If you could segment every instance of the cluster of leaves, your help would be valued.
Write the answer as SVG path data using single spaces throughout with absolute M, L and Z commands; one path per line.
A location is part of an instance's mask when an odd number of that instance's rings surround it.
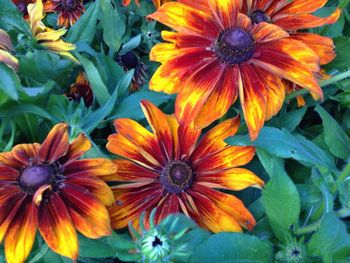
M 320 83 L 324 87 L 325 99 L 322 103 L 313 101 L 311 97 L 306 97 L 306 106 L 299 109 L 293 99 L 304 91 L 289 95 L 281 112 L 267 123 L 256 141 L 252 143 L 246 135 L 236 136 L 226 141 L 233 145 L 254 145 L 257 149 L 257 156 L 248 167 L 268 182 L 262 191 L 249 189 L 238 193 L 258 222 L 251 233 L 225 233 L 211 234 L 195 226 L 193 222 L 180 215 L 168 217 L 155 228 L 169 239 L 183 231 L 183 236 L 173 242 L 171 246 L 185 248 L 180 253 L 162 258 L 158 262 L 321 262 L 347 262 L 350 257 L 350 237 L 348 233 L 350 212 L 350 78 L 350 9 L 347 1 L 334 1 L 316 13 L 321 16 L 328 15 L 337 5 L 343 10 L 343 14 L 337 23 L 313 30 L 319 34 L 333 37 L 338 57 L 324 68 L 333 77 Z M 131 118 L 142 122 L 144 117 L 139 106 L 140 99 L 148 99 L 166 112 L 173 112 L 174 96 L 149 91 L 147 83 L 136 92 L 128 91 L 134 71 L 126 72 L 117 62 L 117 57 L 132 51 L 147 65 L 150 77 L 158 65 L 149 61 L 148 55 L 152 46 L 160 40 L 160 27 L 154 23 L 143 18 L 155 9 L 149 1 L 141 1 L 140 8 L 133 4 L 126 8 L 122 7 L 119 0 L 98 0 L 89 2 L 85 5 L 86 11 L 74 26 L 69 29 L 65 40 L 76 45 L 75 57 L 80 61 L 80 66 L 40 47 L 33 38 L 27 23 L 11 0 L 0 0 L 0 27 L 9 33 L 13 42 L 20 65 L 18 74 L 0 62 L 0 151 L 8 151 L 17 143 L 41 141 L 55 122 L 67 122 L 72 129 L 73 138 L 78 132 L 83 132 L 90 137 L 95 146 L 87 155 L 100 157 L 107 155 L 104 148 L 106 136 L 113 132 L 110 120 L 123 117 Z M 152 262 L 142 251 L 139 240 L 150 231 L 146 230 L 137 238 L 132 238 L 127 231 L 115 233 L 111 236 L 98 240 L 89 240 L 80 236 L 80 262 L 112 262 L 117 258 L 126 261 Z M 65 94 L 80 70 L 84 70 L 96 99 L 90 108 L 82 102 L 69 101 Z M 39 236 L 28 262 L 64 262 L 69 261 L 49 250 Z M 55 28 L 56 14 L 49 14 L 44 23 Z M 241 128 L 241 134 L 247 134 L 244 123 Z M 229 112 L 227 118 L 235 112 Z

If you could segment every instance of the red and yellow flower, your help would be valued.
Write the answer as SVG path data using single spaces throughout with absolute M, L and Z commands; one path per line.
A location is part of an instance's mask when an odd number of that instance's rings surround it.
M 81 99 L 83 99 L 86 106 L 91 106 L 93 102 L 93 92 L 87 79 L 84 72 L 79 72 L 79 73 L 74 84 L 71 85 L 67 94 L 67 97 L 71 100 L 73 100 L 79 103 Z
M 68 27 L 73 25 L 81 16 L 85 11 L 84 5 L 83 4 L 83 0 L 49 0 L 44 4 L 45 8 L 45 12 L 54 12 L 58 14 L 58 18 L 57 23 L 58 26 L 62 26 L 68 28 Z
M 117 204 L 110 208 L 112 226 L 117 229 L 125 227 L 131 219 L 136 223 L 142 212 L 146 212 L 147 219 L 153 208 L 157 207 L 155 218 L 156 224 L 169 214 L 181 212 L 192 218 L 203 227 L 215 232 L 224 231 L 241 231 L 242 227 L 252 229 L 255 224 L 254 218 L 241 201 L 233 195 L 221 192 L 214 189 L 222 189 L 238 191 L 251 186 L 261 188 L 265 183 L 249 170 L 239 167 L 251 161 L 255 153 L 255 148 L 251 146 L 230 146 L 225 143 L 224 139 L 235 134 L 239 126 L 239 118 L 229 119 L 214 127 L 200 139 L 201 129 L 195 128 L 193 124 L 179 123 L 173 115 L 166 115 L 148 101 L 142 101 L 141 106 L 153 132 L 152 133 L 136 122 L 130 119 L 116 119 L 114 123 L 117 133 L 109 136 L 107 146 L 109 151 L 124 158 L 115 160 L 118 170 L 113 180 L 122 184 L 112 187 Z
M 154 13 L 148 17 L 154 19 L 172 28 L 176 32 L 162 31 L 162 38 L 169 42 L 157 44 L 152 50 L 150 55 L 151 59 L 162 64 L 155 73 L 150 82 L 150 89 L 170 93 L 179 93 L 176 100 L 175 111 L 177 117 L 180 122 L 188 122 L 194 119 L 197 127 L 204 127 L 223 115 L 239 96 L 244 115 L 251 139 L 256 139 L 265 121 L 273 116 L 281 109 L 285 96 L 285 88 L 281 80 L 286 79 L 310 91 L 314 99 L 322 99 L 323 94 L 314 74 L 319 71 L 319 57 L 309 46 L 298 40 L 290 37 L 286 31 L 275 25 L 264 22 L 257 24 L 252 23 L 251 19 L 243 14 L 239 14 L 240 4 L 239 0 L 208 0 L 209 9 L 198 9 L 183 3 L 171 2 L 163 5 Z
M 28 7 L 29 18 L 28 21 L 34 37 L 41 45 L 45 47 L 49 50 L 63 56 L 68 58 L 77 63 L 80 62 L 69 52 L 75 50 L 75 45 L 64 41 L 60 38 L 66 33 L 67 30 L 63 28 L 56 30 L 46 27 L 42 21 L 43 18 L 45 17 L 42 0 L 36 0 L 36 4 L 29 4 Z
M 110 221 L 106 206 L 112 205 L 114 201 L 113 195 L 110 189 L 102 179 L 107 178 L 116 171 L 116 167 L 110 160 L 102 159 L 84 159 L 78 160 L 92 145 L 82 133 L 70 145 L 68 134 L 68 128 L 66 124 L 58 124 L 50 132 L 42 144 L 21 144 L 14 147 L 11 152 L 0 153 L 0 242 L 4 241 L 6 260 L 10 263 L 20 263 L 25 261 L 31 251 L 38 228 L 42 237 L 50 248 L 59 254 L 75 260 L 78 255 L 78 239 L 76 229 L 84 235 L 90 238 L 97 238 L 111 234 Z
M 14 70 L 17 71 L 18 69 L 18 59 L 14 56 L 11 54 L 14 50 L 10 36 L 7 33 L 7 32 L 1 29 L 0 30 L 0 62 L 3 62 Z

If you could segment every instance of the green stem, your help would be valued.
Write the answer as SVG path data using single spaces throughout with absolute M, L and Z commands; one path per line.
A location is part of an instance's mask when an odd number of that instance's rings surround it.
M 337 182 L 343 182 L 350 174 L 350 163 L 349 161 L 339 176 L 337 180 Z
M 350 1 L 350 0 L 341 0 L 339 4 L 338 3 L 338 8 L 342 9 L 346 8 Z
M 303 89 L 299 89 L 301 90 L 298 90 L 288 95 L 287 95 L 285 100 L 288 101 L 297 97 L 297 96 L 304 95 L 310 92 L 308 91 L 310 90 Z
M 326 80 L 320 81 L 320 86 L 323 87 L 324 87 L 328 85 L 333 84 L 337 82 L 350 77 L 350 70 L 347 71 L 342 73 L 335 76 L 331 78 Z
M 317 231 L 320 227 L 322 220 L 322 218 L 309 225 L 295 229 L 294 234 L 298 235 L 302 235 L 311 233 Z

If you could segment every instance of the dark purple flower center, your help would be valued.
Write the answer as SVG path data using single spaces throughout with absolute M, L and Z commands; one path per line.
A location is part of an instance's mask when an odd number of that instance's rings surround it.
M 125 54 L 120 56 L 120 60 L 121 64 L 129 70 L 137 67 L 139 63 L 139 60 L 137 56 L 131 51 L 130 51 Z
M 252 23 L 257 24 L 259 24 L 261 22 L 269 22 L 270 20 L 269 16 L 266 15 L 263 11 L 259 10 L 256 10 L 252 12 L 249 16 L 252 22 Z
M 23 170 L 19 178 L 19 184 L 21 188 L 22 191 L 26 193 L 31 195 L 35 193 L 37 189 L 46 184 L 49 184 L 54 176 L 55 176 L 55 172 L 54 168 L 48 165 L 35 165 L 26 168 Z
M 184 191 L 190 187 L 193 181 L 193 172 L 190 166 L 186 162 L 178 160 L 171 161 L 164 167 L 159 180 L 167 192 L 178 194 Z
M 244 30 L 240 28 L 235 28 L 233 29 L 229 29 L 221 33 L 214 46 L 214 50 L 219 59 L 223 62 L 230 65 L 237 64 L 241 63 L 248 60 L 253 56 L 255 47 L 255 43 L 253 37 L 249 33 Z
M 64 10 L 69 11 L 73 11 L 75 9 L 76 5 L 76 0 L 61 0 L 61 5 Z

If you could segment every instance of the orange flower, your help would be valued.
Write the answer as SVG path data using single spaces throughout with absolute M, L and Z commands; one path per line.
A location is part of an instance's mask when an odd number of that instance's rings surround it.
M 80 72 L 77 77 L 75 83 L 71 85 L 68 93 L 67 96 L 70 100 L 74 100 L 75 101 L 80 102 L 81 99 L 83 99 L 86 106 L 91 106 L 93 101 L 93 93 L 89 83 L 85 76 L 84 72 Z
M 82 133 L 69 145 L 68 128 L 66 124 L 58 124 L 51 131 L 42 144 L 21 144 L 14 147 L 11 152 L 0 153 L 0 242 L 5 239 L 5 254 L 8 263 L 20 263 L 25 261 L 29 254 L 34 243 L 37 227 L 41 235 L 51 249 L 59 254 L 75 260 L 78 255 L 78 240 L 76 229 L 84 235 L 90 238 L 97 238 L 111 234 L 109 215 L 106 206 L 113 205 L 114 199 L 111 191 L 103 179 L 116 171 L 115 165 L 111 161 L 104 159 L 90 159 L 78 160 L 92 145 Z
M 285 96 L 285 89 L 282 83 L 282 79 L 287 79 L 310 91 L 314 99 L 320 99 L 324 96 L 313 73 L 319 72 L 319 58 L 313 50 L 300 41 L 289 37 L 288 33 L 275 25 L 263 22 L 255 25 L 247 16 L 238 13 L 240 2 L 236 0 L 209 0 L 210 10 L 199 10 L 183 3 L 173 2 L 164 4 L 154 13 L 149 16 L 173 29 L 178 32 L 162 31 L 162 38 L 170 43 L 158 43 L 152 50 L 150 56 L 152 60 L 162 63 L 150 81 L 150 89 L 170 93 L 179 93 L 176 100 L 175 111 L 178 120 L 182 122 L 188 122 L 194 119 L 197 127 L 204 127 L 223 115 L 239 96 L 251 139 L 256 139 L 266 120 L 277 114 L 283 103 Z
M 265 183 L 249 170 L 237 167 L 247 164 L 254 157 L 255 148 L 251 146 L 229 146 L 223 141 L 229 136 L 234 135 L 239 127 L 239 118 L 229 119 L 214 127 L 200 139 L 201 130 L 195 128 L 193 124 L 179 124 L 174 116 L 165 115 L 155 106 L 147 101 L 142 101 L 141 105 L 144 113 L 154 133 L 152 133 L 131 119 L 118 119 L 113 122 L 118 133 L 108 136 L 107 150 L 124 158 L 114 161 L 118 168 L 114 181 L 124 183 L 114 187 L 113 191 L 116 201 L 116 205 L 110 208 L 112 226 L 117 229 L 127 226 L 128 222 L 138 218 L 145 210 L 147 218 L 153 208 L 158 207 L 155 216 L 156 224 L 171 213 L 181 212 L 192 218 L 203 227 L 215 232 L 224 231 L 241 231 L 242 227 L 252 229 L 255 224 L 254 218 L 237 197 L 215 190 L 214 188 L 238 191 L 251 186 L 260 188 Z
M 85 11 L 84 5 L 82 0 L 49 0 L 45 3 L 44 7 L 46 12 L 54 12 L 58 13 L 58 17 L 57 24 L 59 26 L 68 27 L 73 25 L 80 17 Z

